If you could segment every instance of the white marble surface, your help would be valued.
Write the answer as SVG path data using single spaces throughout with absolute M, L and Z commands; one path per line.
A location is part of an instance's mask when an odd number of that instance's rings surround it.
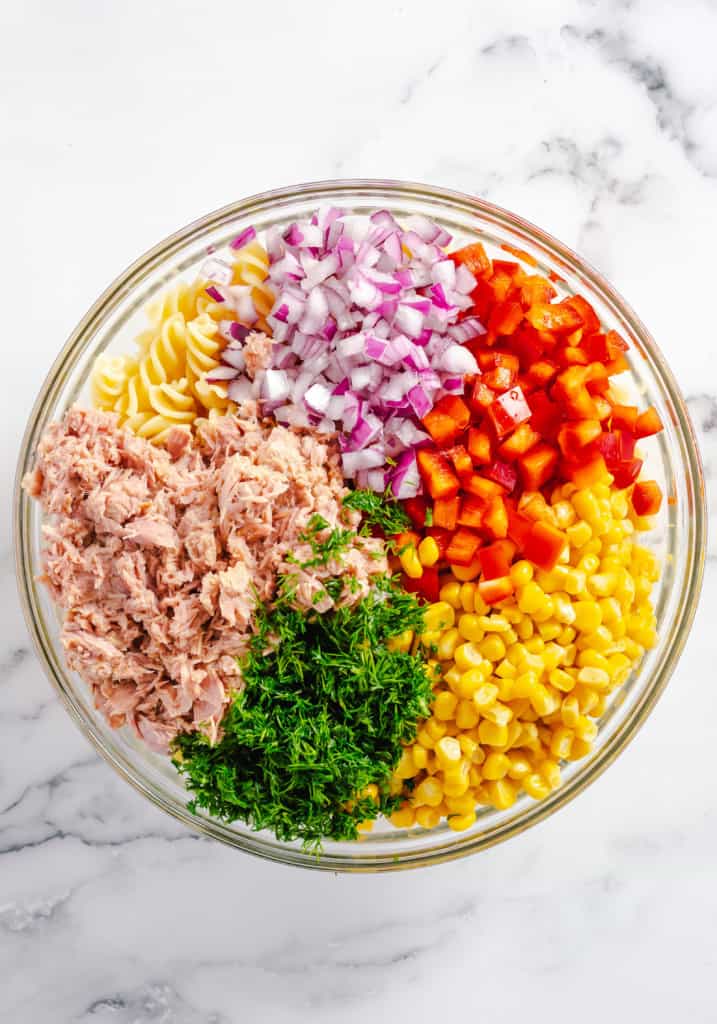
M 87 0 L 8 0 L 0 6 L 1 279 L 3 284 L 2 485 L 10 494 L 14 455 L 28 411 L 57 347 L 95 296 L 136 255 L 180 224 L 240 196 L 281 184 L 335 176 L 405 177 L 464 189 L 514 209 L 557 234 L 602 268 L 642 314 L 667 354 L 690 401 L 711 478 L 717 474 L 717 394 L 713 315 L 717 205 L 717 5 L 714 0 L 582 2 L 575 0 L 332 3 L 282 0 L 264 4 Z M 133 793 L 95 756 L 61 709 L 30 650 L 14 593 L 8 501 L 2 506 L 0 697 L 0 1020 L 17 1024 L 166 1022 L 170 1023 L 432 1021 L 442 1017 L 534 1022 L 628 1020 L 715 1022 L 717 802 L 715 781 L 717 564 L 709 563 L 702 603 L 686 653 L 664 698 L 632 746 L 588 792 L 536 830 L 476 858 L 428 871 L 374 877 L 332 877 L 267 865 L 194 838 Z

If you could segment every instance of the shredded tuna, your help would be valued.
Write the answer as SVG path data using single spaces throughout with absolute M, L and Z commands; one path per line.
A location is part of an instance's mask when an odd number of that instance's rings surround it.
M 359 515 L 341 508 L 345 492 L 335 443 L 258 420 L 256 407 L 247 403 L 236 415 L 198 422 L 194 439 L 179 430 L 164 450 L 118 426 L 116 415 L 75 408 L 48 429 L 39 446 L 36 465 L 23 482 L 27 492 L 41 501 L 44 512 L 44 579 L 65 615 L 61 636 L 68 663 L 91 687 L 96 705 L 113 727 L 128 725 L 155 750 L 165 751 L 176 734 L 200 728 L 215 740 L 231 693 L 242 684 L 237 659 L 245 650 L 256 600 L 270 600 L 275 595 L 278 572 L 294 574 L 296 607 L 327 610 L 334 604 L 320 583 L 332 575 L 351 577 L 338 602 L 352 603 L 367 593 L 372 575 L 388 569 L 382 542 L 359 538 L 340 561 L 302 571 L 288 555 L 307 561 L 312 548 L 300 538 L 316 513 L 332 526 L 357 527 Z
M 243 350 L 247 375 L 253 380 L 258 372 L 269 367 L 271 360 L 271 352 L 274 341 L 264 333 L 252 332 L 246 339 Z

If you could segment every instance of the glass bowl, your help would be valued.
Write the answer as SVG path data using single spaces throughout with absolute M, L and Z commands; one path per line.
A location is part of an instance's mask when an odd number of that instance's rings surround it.
M 20 595 L 28 625 L 44 668 L 74 720 L 106 760 L 144 796 L 194 830 L 246 852 L 285 863 L 333 871 L 391 870 L 432 864 L 480 851 L 537 823 L 578 794 L 612 762 L 644 722 L 670 678 L 688 634 L 699 596 L 705 549 L 705 495 L 698 452 L 685 404 L 670 370 L 645 326 L 605 279 L 563 244 L 515 215 L 478 199 L 430 186 L 379 180 L 353 180 L 315 183 L 268 192 L 230 205 L 185 227 L 146 253 L 113 282 L 82 319 L 52 366 L 31 415 L 20 453 L 15 500 L 16 524 L 15 542 Z M 357 213 L 385 207 L 398 217 L 420 212 L 444 225 L 459 245 L 479 238 L 494 255 L 507 247 L 523 251 L 539 273 L 552 275 L 559 293 L 581 292 L 592 303 L 605 326 L 619 331 L 630 343 L 630 371 L 619 378 L 629 395 L 656 406 L 666 429 L 647 444 L 647 475 L 658 480 L 668 498 L 647 541 L 662 561 L 663 574 L 654 594 L 660 641 L 619 691 L 601 720 L 593 751 L 586 759 L 566 765 L 563 784 L 541 803 L 522 795 L 507 812 L 482 807 L 472 830 L 457 834 L 446 828 L 397 830 L 383 822 L 358 842 L 326 842 L 320 858 L 304 853 L 298 843 L 281 843 L 271 833 L 255 832 L 243 824 L 227 824 L 187 809 L 187 792 L 168 759 L 152 754 L 126 730 L 113 731 L 94 709 L 86 685 L 65 667 L 59 641 L 59 615 L 37 577 L 41 570 L 39 508 L 20 491 L 19 480 L 30 467 L 37 442 L 50 421 L 58 419 L 72 402 L 86 397 L 87 379 L 93 359 L 103 350 L 127 351 L 143 323 L 141 310 L 156 293 L 181 276 L 190 277 L 206 257 L 208 247 L 220 248 L 250 223 L 260 231 L 307 215 L 319 204 L 339 205 Z

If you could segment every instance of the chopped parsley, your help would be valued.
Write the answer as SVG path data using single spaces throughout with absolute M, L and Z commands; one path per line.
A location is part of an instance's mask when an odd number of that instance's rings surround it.
M 314 557 L 300 563 L 292 553 L 287 556 L 287 561 L 303 569 L 325 566 L 332 560 L 338 559 L 353 544 L 356 534 L 352 529 L 343 529 L 339 527 L 331 528 L 329 523 L 319 514 L 313 514 L 307 525 L 307 529 L 298 536 L 299 541 L 310 544 Z
M 422 611 L 413 595 L 402 592 L 390 579 L 382 578 L 377 588 L 351 608 L 338 608 L 324 614 L 294 610 L 283 597 L 271 608 L 259 607 L 256 632 L 241 665 L 245 688 L 234 696 L 223 722 L 224 737 L 213 747 L 203 734 L 181 735 L 175 743 L 175 761 L 194 796 L 190 805 L 229 821 L 243 820 L 256 829 L 270 829 L 282 841 L 302 839 L 305 848 L 319 852 L 322 839 L 348 840 L 358 838 L 358 823 L 394 809 L 399 799 L 389 793 L 389 778 L 401 755 L 403 743 L 413 740 L 418 720 L 430 713 L 431 683 L 422 655 L 388 651 L 386 641 L 404 630 L 421 628 Z M 379 785 L 379 798 L 357 797 L 370 782 Z

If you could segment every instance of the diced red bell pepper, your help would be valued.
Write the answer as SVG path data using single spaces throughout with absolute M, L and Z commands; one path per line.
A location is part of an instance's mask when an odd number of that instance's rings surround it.
M 621 488 L 629 487 L 638 477 L 642 469 L 643 464 L 643 460 L 639 458 L 633 458 L 627 461 L 621 462 L 616 466 L 610 470 L 614 478 L 614 483 L 616 487 Z
M 487 432 L 477 428 L 471 427 L 468 432 L 468 450 L 473 463 L 477 465 L 481 465 L 490 462 L 491 458 L 491 439 Z
M 575 463 L 570 467 L 569 472 L 571 478 L 574 484 L 579 488 L 589 488 L 600 482 L 604 482 L 608 479 L 608 470 L 602 454 L 596 453 L 586 461 Z
M 515 380 L 516 374 L 509 366 L 499 365 L 483 373 L 483 382 L 496 391 L 501 392 L 511 387 Z
M 502 486 L 507 493 L 511 493 L 517 484 L 518 480 L 518 474 L 514 467 L 508 463 L 498 460 L 496 460 L 485 468 L 484 472 L 487 477 Z
M 615 357 L 604 364 L 606 371 L 609 376 L 614 376 L 629 370 L 629 363 L 625 356 L 620 352 Z
M 488 501 L 494 497 L 502 495 L 505 493 L 503 489 L 500 485 L 478 473 L 474 473 L 470 476 L 465 478 L 463 482 L 463 487 L 468 493 L 485 501 Z
M 548 304 L 557 294 L 551 283 L 545 278 L 539 275 L 531 275 L 526 277 L 521 286 L 521 301 L 525 308 L 541 304 Z
M 488 333 L 491 338 L 513 334 L 523 318 L 523 309 L 519 302 L 507 300 L 496 305 L 491 312 L 487 325 Z
M 426 535 L 431 537 L 435 540 L 439 550 L 439 560 L 445 560 L 446 552 L 452 536 L 452 530 L 448 530 L 435 525 L 426 529 Z
M 501 497 L 495 497 L 489 503 L 483 514 L 482 528 L 494 539 L 501 539 L 507 537 L 508 529 L 508 516 L 506 504 Z
M 521 513 L 511 508 L 508 513 L 508 537 L 517 545 L 518 549 L 522 551 L 528 536 L 532 528 L 532 521 Z
M 453 471 L 444 455 L 440 452 L 429 449 L 419 449 L 416 455 L 419 472 L 431 497 L 435 500 L 441 498 L 449 498 L 457 495 L 460 487 L 459 479 Z
M 561 404 L 569 418 L 576 419 L 592 419 L 597 418 L 594 400 L 586 389 L 587 367 L 575 365 L 568 368 L 560 373 L 551 391 L 552 397 Z
M 554 518 L 554 514 L 546 499 L 540 491 L 525 491 L 521 496 L 518 503 L 518 511 L 533 522 L 542 521 L 552 522 Z
M 592 395 L 604 395 L 608 390 L 610 386 L 609 378 L 605 367 L 600 362 L 591 362 L 588 367 L 588 372 L 586 376 L 586 385 L 588 392 Z
M 513 593 L 515 588 L 512 580 L 510 576 L 506 576 L 488 580 L 481 580 L 478 584 L 478 590 L 480 596 L 487 605 L 495 604 L 507 598 Z
M 450 531 L 454 530 L 456 526 L 460 510 L 460 499 L 457 495 L 453 497 L 438 499 L 434 502 L 433 511 L 433 526 Z
M 585 335 L 590 335 L 600 330 L 600 321 L 593 307 L 583 296 L 576 294 L 565 300 L 565 305 L 569 306 L 575 309 L 581 318 Z
M 510 568 L 516 549 L 515 544 L 507 539 L 502 539 L 478 550 L 478 557 L 480 562 L 483 575 L 485 579 L 494 579 L 509 574 Z
M 524 320 L 511 337 L 511 349 L 518 357 L 522 368 L 527 371 L 536 362 L 544 356 L 545 344 L 539 333 Z
M 654 406 L 650 406 L 646 411 L 638 415 L 635 424 L 634 433 L 638 439 L 653 435 L 661 431 L 663 427 L 661 420 Z
M 399 554 L 407 548 L 412 546 L 417 547 L 421 539 L 419 534 L 414 531 L 404 531 L 392 536 L 393 548 L 396 554 Z
M 627 342 L 623 339 L 619 333 L 614 330 L 609 330 L 605 338 L 606 351 L 609 359 L 614 359 L 620 356 L 623 352 L 628 351 L 629 347 Z
M 538 391 L 530 395 L 529 400 L 531 411 L 530 426 L 544 438 L 551 439 L 555 437 L 561 423 L 562 415 L 560 407 L 557 403 L 552 401 L 544 391 Z
M 471 301 L 473 305 L 471 313 L 485 322 L 495 302 L 495 296 L 494 291 L 489 281 L 483 278 L 479 278 L 476 286 L 470 294 Z
M 541 435 L 536 431 L 532 427 L 528 422 L 519 425 L 516 429 L 500 446 L 498 450 L 502 457 L 509 461 L 514 460 L 529 450 L 540 441 Z
M 494 271 L 490 280 L 490 285 L 493 292 L 495 302 L 499 303 L 505 300 L 513 284 L 513 279 L 512 275 L 500 269 L 496 269 L 496 264 L 506 261 L 494 261 Z M 488 335 L 485 340 L 488 341 Z
M 535 386 L 540 387 L 545 386 L 557 375 L 559 367 L 553 362 L 549 360 L 542 359 L 535 362 L 528 368 L 527 373 L 528 378 Z
M 521 423 L 530 419 L 531 409 L 520 386 L 515 386 L 497 397 L 489 407 L 487 411 L 492 422 L 498 438 L 503 438 Z
M 438 447 L 445 448 L 452 445 L 461 431 L 455 420 L 449 415 L 435 408 L 428 412 L 422 420 L 422 424 Z
M 459 528 L 453 536 L 450 542 L 446 553 L 446 557 L 449 563 L 464 566 L 469 565 L 475 556 L 481 544 L 481 539 L 477 534 L 466 528 Z
M 525 317 L 537 330 L 555 333 L 569 333 L 582 325 L 582 317 L 576 310 L 565 302 L 548 304 L 542 303 L 536 303 L 525 312 Z
M 519 458 L 518 462 L 524 489 L 529 490 L 537 490 L 545 484 L 553 474 L 558 462 L 558 451 L 549 444 L 539 444 Z
M 476 530 L 481 528 L 483 520 L 483 514 L 486 508 L 486 502 L 482 499 L 472 495 L 468 495 L 463 498 L 458 517 L 458 525 L 465 526 Z
M 612 407 L 609 401 L 601 395 L 597 394 L 593 396 L 593 402 L 595 409 L 595 418 L 602 423 L 606 422 L 610 418 Z
M 662 493 L 658 484 L 652 480 L 646 481 L 638 481 L 634 486 L 631 498 L 632 504 L 637 516 L 653 515 L 658 513 L 660 509 L 662 501 Z
M 557 358 L 561 366 L 566 367 L 572 365 L 582 365 L 587 366 L 590 361 L 589 357 L 585 350 L 577 346 L 564 346 L 557 352 Z
M 494 392 L 479 377 L 475 381 L 471 389 L 468 401 L 474 412 L 483 413 L 491 405 L 495 398 Z
M 426 515 L 428 508 L 428 504 L 425 498 L 418 496 L 403 501 L 403 507 L 414 525 L 421 529 L 426 525 Z
M 600 437 L 602 433 L 602 428 L 599 421 L 590 419 L 572 421 L 562 426 L 558 434 L 558 442 L 564 455 L 568 457 L 573 458 L 580 455 L 582 449 Z
M 523 551 L 524 557 L 534 563 L 537 567 L 549 572 L 557 563 L 560 555 L 567 542 L 567 538 L 564 533 L 549 523 L 541 522 L 535 522 L 526 541 Z
M 634 433 L 636 423 L 638 414 L 638 409 L 634 406 L 618 405 L 612 406 L 611 421 L 611 425 L 612 429 L 622 428 Z
M 492 269 L 491 262 L 487 255 L 484 247 L 479 241 L 468 245 L 450 254 L 450 258 L 458 265 L 463 265 L 472 273 L 474 277 L 479 278 L 490 273 Z
M 409 593 L 413 593 L 423 598 L 428 602 L 433 603 L 439 601 L 441 585 L 438 570 L 434 567 L 424 567 L 422 576 L 418 579 L 409 578 L 404 572 L 401 577 L 401 585 L 404 590 Z
M 471 473 L 473 469 L 473 465 L 471 457 L 464 445 L 460 444 L 455 446 L 446 452 L 459 478 Z
M 471 418 L 470 413 L 470 409 L 462 397 L 455 395 L 445 395 L 435 404 L 434 409 L 451 417 L 456 423 L 460 432 L 462 432 L 468 427 Z

